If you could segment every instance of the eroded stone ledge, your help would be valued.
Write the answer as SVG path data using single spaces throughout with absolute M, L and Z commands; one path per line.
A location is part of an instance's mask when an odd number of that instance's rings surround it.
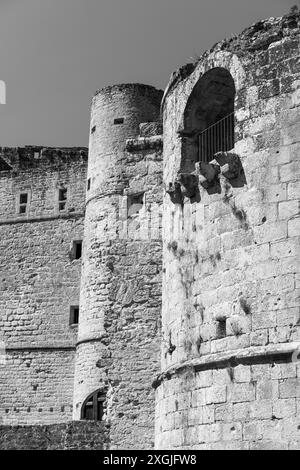
M 52 345 L 47 344 L 35 345 L 29 344 L 17 345 L 11 344 L 4 349 L 8 352 L 13 352 L 34 351 L 58 351 L 56 350 L 65 351 L 75 351 L 75 345 L 73 344 L 50 344 Z
M 158 136 L 146 137 L 140 137 L 136 139 L 128 139 L 126 142 L 126 150 L 129 152 L 134 152 L 154 149 L 152 150 L 162 149 L 163 145 L 163 136 L 161 135 L 156 135 Z
M 262 363 L 269 363 L 273 361 L 280 361 L 284 362 L 291 361 L 293 353 L 298 350 L 300 351 L 300 343 L 294 341 L 293 343 L 277 344 L 259 347 L 250 347 L 246 349 L 239 349 L 237 350 L 206 355 L 202 357 L 175 364 L 168 368 L 155 379 L 152 385 L 155 389 L 164 381 L 172 378 L 172 376 L 177 376 L 183 373 L 185 370 L 192 369 L 196 372 L 204 370 L 225 368 L 228 367 L 234 367 L 240 364 L 247 365 Z
M 22 217 L 14 218 L 0 221 L 0 226 L 7 225 L 17 224 L 30 223 L 34 223 L 41 222 L 50 221 L 58 219 L 78 219 L 83 218 L 85 214 L 80 212 L 72 212 L 65 214 L 59 214 L 47 216 L 35 217 L 26 218 Z

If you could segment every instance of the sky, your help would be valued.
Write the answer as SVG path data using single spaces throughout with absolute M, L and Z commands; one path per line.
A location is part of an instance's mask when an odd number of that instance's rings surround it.
M 90 105 L 92 97 L 96 90 L 111 84 L 134 82 L 145 83 L 164 89 L 173 71 L 196 57 L 222 39 L 238 33 L 258 20 L 287 13 L 294 4 L 299 6 L 299 0 L 0 0 L 0 79 L 6 83 L 6 104 L 0 104 L 0 146 L 40 145 L 45 146 L 88 146 Z

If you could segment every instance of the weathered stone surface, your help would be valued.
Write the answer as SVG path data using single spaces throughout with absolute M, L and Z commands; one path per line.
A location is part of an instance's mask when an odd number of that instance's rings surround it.
M 0 420 L 2 424 L 47 424 L 64 422 L 72 418 L 75 345 L 78 327 L 70 327 L 70 306 L 79 304 L 81 261 L 72 257 L 72 242 L 83 238 L 84 207 L 86 185 L 87 149 L 55 149 L 36 147 L 26 147 L 17 149 L 3 148 L 1 152 L 14 170 L 0 173 L 0 275 L 1 283 L 0 306 L 0 340 L 4 342 L 6 353 L 5 363 L 0 365 Z M 63 185 L 67 190 L 66 210 L 59 212 L 58 191 Z M 19 214 L 19 196 L 24 192 L 28 194 L 27 212 Z
M 93 100 L 88 166 L 86 149 L 61 149 L 34 147 L 0 149 L 0 329 L 5 348 L 5 365 L 0 364 L 0 447 L 4 449 L 24 448 L 37 449 L 129 449 L 154 447 L 166 449 L 299 449 L 300 367 L 296 357 L 300 342 L 299 297 L 300 293 L 299 142 L 300 111 L 299 14 L 295 9 L 289 14 L 256 23 L 237 36 L 217 44 L 195 63 L 186 65 L 172 75 L 161 104 L 162 92 L 143 84 L 113 85 L 97 92 Z M 86 398 L 96 390 L 105 395 L 103 420 L 107 425 L 79 421 Z M 69 324 L 70 306 L 80 304 L 79 332 Z M 82 261 L 75 259 L 73 242 L 84 239 Z M 60 211 L 59 194 L 63 198 L 67 189 L 67 199 Z M 25 193 L 26 210 L 22 211 L 20 195 Z M 161 110 L 164 122 L 162 133 Z
M 299 222 L 299 136 L 300 122 L 298 93 L 299 87 L 299 13 L 295 11 L 285 17 L 259 22 L 232 39 L 223 41 L 204 54 L 185 74 L 173 75 L 164 96 L 163 107 L 164 127 L 164 182 L 167 187 L 173 184 L 183 168 L 190 168 L 190 174 L 197 174 L 197 164 L 194 160 L 196 129 L 184 128 L 186 110 L 195 108 L 194 124 L 199 124 L 198 133 L 211 132 L 203 127 L 203 120 L 212 130 L 217 119 L 207 123 L 207 116 L 213 116 L 213 87 L 218 83 L 219 119 L 226 120 L 224 112 L 224 83 L 229 89 L 230 80 L 225 77 L 230 71 L 235 87 L 235 140 L 233 149 L 222 149 L 239 157 L 242 170 L 236 179 L 228 179 L 229 166 L 216 178 L 213 185 L 199 185 L 199 196 L 197 200 L 187 198 L 177 201 L 166 193 L 164 201 L 163 238 L 163 256 L 166 272 L 163 278 L 162 333 L 164 338 L 172 337 L 173 355 L 162 352 L 162 372 L 154 383 L 156 390 L 156 447 L 161 448 L 189 448 L 201 444 L 223 448 L 238 442 L 237 448 L 290 448 L 300 447 L 299 432 L 286 422 L 299 419 L 296 403 L 300 382 L 291 356 L 299 346 L 299 292 L 298 288 L 300 227 Z M 178 427 L 163 427 L 167 415 L 170 424 L 177 412 L 165 409 L 165 400 L 176 400 L 190 423 L 187 436 L 178 434 Z M 209 406 L 210 420 L 206 423 L 198 419 L 204 406 Z M 199 164 L 210 170 L 217 153 Z M 213 382 L 203 382 L 202 374 L 213 370 Z M 211 69 L 225 71 L 216 75 L 209 88 L 208 83 Z M 225 147 L 229 142 L 212 134 Z M 191 104 L 196 89 L 199 100 Z M 207 156 L 201 146 L 198 157 Z M 187 404 L 191 393 L 193 407 Z M 212 137 L 209 145 L 201 142 L 214 148 L 215 144 Z M 179 429 L 188 430 L 183 422 Z M 207 91 L 201 95 L 201 86 Z
M 0 450 L 104 450 L 108 448 L 109 442 L 109 428 L 102 423 L 88 422 L 71 422 L 63 424 L 38 426 L 0 426 Z
M 162 164 L 162 136 L 143 137 L 139 135 L 141 123 L 152 122 L 159 119 L 161 92 L 151 87 L 136 85 L 124 85 L 102 90 L 95 96 L 92 107 L 91 128 L 96 127 L 90 141 L 88 176 L 91 180 L 91 187 L 87 194 L 85 222 L 85 256 L 82 273 L 80 308 L 81 315 L 76 353 L 74 392 L 74 419 L 80 419 L 83 402 L 94 390 L 101 389 L 107 394 L 104 419 L 110 421 L 110 446 L 116 449 L 151 448 L 154 444 L 154 391 L 151 386 L 152 380 L 159 370 L 160 336 L 161 278 L 162 261 L 161 242 Z M 123 118 L 123 122 L 115 126 L 114 118 Z M 161 128 L 159 124 L 150 126 L 152 130 Z

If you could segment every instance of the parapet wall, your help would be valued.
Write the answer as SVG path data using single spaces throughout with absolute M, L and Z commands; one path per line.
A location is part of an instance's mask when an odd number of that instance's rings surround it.
M 293 448 L 299 446 L 299 366 L 291 359 L 300 342 L 299 315 L 299 248 L 300 244 L 299 205 L 299 150 L 300 107 L 299 94 L 299 13 L 288 18 L 268 20 L 251 27 L 237 38 L 217 45 L 189 70 L 173 76 L 164 98 L 164 183 L 165 187 L 163 223 L 163 257 L 164 261 L 162 326 L 163 332 L 162 373 L 155 383 L 157 390 L 156 442 L 157 448 Z M 184 150 L 192 131 L 184 128 L 184 118 L 188 99 L 201 77 L 214 68 L 224 69 L 231 74 L 235 85 L 234 119 L 235 123 L 235 146 L 217 156 L 211 164 L 201 164 L 188 174 L 182 174 Z M 206 104 L 205 98 L 199 104 L 199 114 Z M 220 88 L 213 91 L 220 96 Z

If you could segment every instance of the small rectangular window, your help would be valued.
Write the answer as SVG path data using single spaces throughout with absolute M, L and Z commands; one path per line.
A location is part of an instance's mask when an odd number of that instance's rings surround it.
M 60 189 L 59 192 L 59 201 L 66 201 L 67 197 L 67 189 Z
M 27 204 L 28 200 L 28 195 L 27 193 L 23 193 L 21 194 L 20 195 L 20 204 Z
M 19 214 L 25 214 L 27 211 L 28 197 L 28 193 L 21 193 L 19 197 Z
M 218 321 L 217 328 L 217 338 L 221 339 L 222 338 L 226 337 L 226 319 L 221 319 Z
M 91 132 L 92 134 L 95 133 L 96 129 L 96 125 L 92 127 Z
M 74 259 L 80 259 L 82 256 L 82 241 L 74 241 L 73 244 L 73 255 Z
M 89 178 L 87 184 L 87 190 L 89 191 L 91 187 L 91 178 Z
M 114 119 L 114 125 L 119 125 L 124 123 L 124 118 L 118 118 Z
M 59 198 L 58 196 L 59 202 L 59 211 L 63 211 L 64 210 L 66 206 L 67 196 L 67 189 L 63 188 L 59 189 Z
M 79 321 L 79 306 L 71 306 L 70 309 L 70 326 L 73 325 L 78 325 Z

